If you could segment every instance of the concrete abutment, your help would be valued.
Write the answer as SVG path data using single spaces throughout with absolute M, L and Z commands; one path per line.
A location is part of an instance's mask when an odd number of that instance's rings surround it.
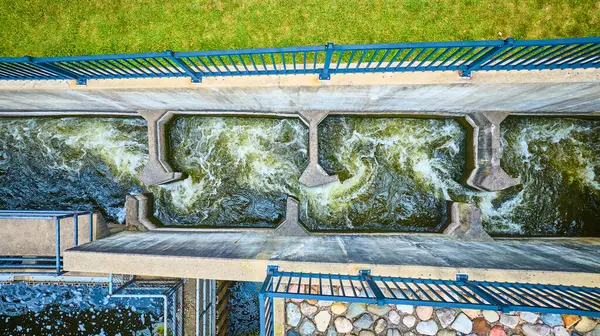
M 470 241 L 493 241 L 493 240 L 482 227 L 482 214 L 480 209 L 470 204 L 456 202 L 452 202 L 450 206 L 448 225 L 444 230 L 442 234 L 454 237 L 461 240 Z

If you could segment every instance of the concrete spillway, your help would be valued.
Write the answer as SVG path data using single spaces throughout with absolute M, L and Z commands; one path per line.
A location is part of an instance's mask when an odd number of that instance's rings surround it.
M 101 175 L 112 182 L 111 174 L 130 181 L 131 187 L 117 196 L 153 190 L 168 199 L 177 182 L 187 171 L 201 166 L 193 162 L 182 169 L 172 162 L 167 149 L 167 126 L 176 116 L 263 117 L 287 118 L 306 125 L 308 136 L 304 145 L 293 147 L 300 159 L 293 163 L 299 168 L 303 155 L 308 157 L 308 164 L 300 169 L 296 181 L 312 187 L 324 187 L 342 179 L 342 174 L 328 172 L 319 154 L 335 150 L 320 148 L 324 141 L 319 131 L 331 124 L 324 118 L 375 117 L 422 117 L 462 119 L 471 127 L 471 149 L 467 185 L 485 192 L 494 192 L 517 184 L 516 174 L 503 171 L 500 160 L 501 120 L 508 115 L 598 117 L 600 109 L 599 70 L 547 73 L 476 74 L 470 82 L 457 78 L 456 73 L 420 74 L 401 74 L 389 76 L 348 76 L 326 83 L 317 83 L 304 77 L 248 79 L 234 80 L 230 86 L 208 81 L 200 86 L 191 87 L 177 80 L 155 86 L 123 81 L 90 82 L 86 88 L 74 88 L 63 82 L 37 84 L 32 86 L 2 83 L 0 116 L 15 117 L 51 116 L 56 117 L 143 117 L 149 125 L 123 123 L 121 132 L 107 122 L 102 129 L 88 124 L 85 137 L 80 127 L 59 138 L 50 133 L 42 140 L 69 150 L 74 158 L 92 153 L 96 161 L 87 165 L 90 179 L 96 177 L 97 162 L 114 160 L 117 146 L 104 145 L 102 151 L 97 150 L 107 137 L 98 134 L 114 135 L 114 143 L 124 143 L 131 147 L 130 160 L 118 160 Z M 66 269 L 74 271 L 136 274 L 261 281 L 267 264 L 278 264 L 287 269 L 352 273 L 361 268 L 369 268 L 380 274 L 423 277 L 452 278 L 456 272 L 468 272 L 474 278 L 500 280 L 560 282 L 587 285 L 597 283 L 599 251 L 597 241 L 559 241 L 504 240 L 493 242 L 466 242 L 440 236 L 412 236 L 348 235 L 291 237 L 286 232 L 305 234 L 288 217 L 278 235 L 232 232 L 166 232 L 124 233 L 65 252 Z M 274 215 L 268 218 L 272 230 L 286 212 L 302 215 L 303 209 L 298 204 L 284 203 L 288 191 L 279 193 L 276 207 L 267 201 L 252 209 L 257 213 Z M 15 145 L 29 139 L 34 143 L 39 137 L 30 137 L 26 126 L 22 135 L 16 134 L 7 147 L 15 155 L 2 164 L 29 160 L 16 154 L 28 152 Z M 141 138 L 148 137 L 148 145 L 139 146 L 141 140 L 121 135 L 143 127 Z M 298 140 L 303 125 L 279 127 Z M 120 202 L 111 202 L 113 217 L 124 216 Z M 47 161 L 59 168 L 62 161 L 49 155 Z M 469 201 L 454 194 L 441 200 Z M 184 195 L 205 199 L 208 193 L 189 193 Z M 245 145 L 250 149 L 261 144 L 253 138 Z M 433 208 L 428 202 L 412 202 L 428 208 Z M 233 206 L 217 212 L 224 213 L 241 203 L 231 202 Z M 172 198 L 172 204 L 181 205 L 182 198 Z M 471 216 L 462 216 L 454 222 L 460 224 Z M 431 232 L 440 232 L 442 227 L 428 227 Z M 72 183 L 81 170 L 73 169 Z M 97 134 L 96 144 L 86 147 Z M 394 200 L 395 204 L 405 205 L 410 202 Z M 394 208 L 390 213 L 399 214 L 402 209 Z M 430 166 L 420 166 L 423 174 Z M 495 199 L 486 204 L 493 207 Z M 197 206 L 190 200 L 190 208 Z

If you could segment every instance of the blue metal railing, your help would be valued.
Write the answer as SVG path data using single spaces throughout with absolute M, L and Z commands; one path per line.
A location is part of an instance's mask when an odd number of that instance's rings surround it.
M 600 288 L 516 283 L 473 281 L 463 274 L 457 275 L 457 280 L 440 280 L 388 277 L 371 275 L 369 271 L 360 271 L 358 275 L 320 274 L 278 271 L 278 267 L 269 267 L 266 278 L 259 294 L 261 330 L 261 335 L 273 335 L 273 318 L 272 299 L 278 298 L 354 302 L 380 305 L 391 304 L 421 305 L 439 307 L 471 309 L 496 310 L 504 312 L 519 311 L 582 315 L 600 318 Z
M 93 212 L 73 211 L 51 211 L 29 210 L 0 210 L 0 219 L 30 219 L 51 220 L 55 221 L 55 257 L 0 257 L 0 270 L 5 269 L 55 269 L 56 274 L 60 275 L 62 271 L 63 259 L 60 255 L 61 253 L 61 220 L 67 218 L 73 218 L 74 230 L 73 238 L 74 246 L 78 246 L 79 242 L 79 216 L 85 215 L 89 215 L 89 241 L 93 241 Z
M 169 51 L 152 53 L 44 58 L 23 57 L 19 58 L 0 58 L 0 80 L 37 80 L 72 79 L 83 85 L 90 79 L 145 78 L 188 77 L 195 83 L 200 83 L 203 77 L 310 74 L 317 74 L 321 80 L 329 79 L 332 74 L 431 71 L 459 71 L 462 76 L 469 76 L 474 71 L 510 70 L 579 69 L 600 67 L 600 37 L 545 40 L 506 40 L 355 45 L 337 45 L 330 43 L 320 46 L 314 46 L 187 52 L 175 52 Z
M 163 310 L 163 336 L 179 336 L 183 335 L 183 283 L 182 279 L 139 279 L 132 275 L 117 275 L 109 274 L 109 293 L 108 298 L 126 298 L 149 299 L 158 299 L 162 300 Z

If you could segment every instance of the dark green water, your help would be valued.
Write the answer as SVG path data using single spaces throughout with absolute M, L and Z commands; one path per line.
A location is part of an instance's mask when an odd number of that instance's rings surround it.
M 301 201 L 301 220 L 311 229 L 347 231 L 439 231 L 446 219 L 447 201 L 471 202 L 483 209 L 485 230 L 494 235 L 521 235 L 600 236 L 599 222 L 596 218 L 600 208 L 600 122 L 590 120 L 510 117 L 502 123 L 503 145 L 503 167 L 513 176 L 520 176 L 524 184 L 500 192 L 488 193 L 470 190 L 458 182 L 464 171 L 466 131 L 455 121 L 401 118 L 389 119 L 329 117 L 320 126 L 320 162 L 326 170 L 340 177 L 341 182 L 309 189 L 299 184 L 298 179 L 307 164 L 308 129 L 297 119 L 214 117 L 181 117 L 174 120 L 170 128 L 171 161 L 178 170 L 189 174 L 186 179 L 166 185 L 146 187 L 136 178 L 147 160 L 146 128 L 144 119 L 87 119 L 65 118 L 0 119 L 0 209 L 97 209 L 112 222 L 123 222 L 125 194 L 152 191 L 156 199 L 156 214 L 166 225 L 273 227 L 284 218 L 286 196 L 293 195 Z
M 258 296 L 262 283 L 244 282 L 234 282 L 228 290 L 230 295 L 227 305 L 229 310 L 228 319 L 228 329 L 227 334 L 231 336 L 246 336 L 259 335 L 260 331 L 260 313 Z
M 600 121 L 569 119 L 510 117 L 502 123 L 504 148 L 502 159 L 503 166 L 510 175 L 521 176 L 522 184 L 496 194 L 494 198 L 485 200 L 486 213 L 486 229 L 494 233 L 505 234 L 515 233 L 529 235 L 590 236 L 600 236 Z
M 70 336 L 81 335 L 124 336 L 145 335 L 150 336 L 155 334 L 162 322 L 162 299 L 139 299 L 117 298 L 107 299 L 108 291 L 107 287 L 80 285 L 46 285 L 42 284 L 30 285 L 23 283 L 5 284 L 0 284 L 0 335 L 26 336 L 37 335 L 53 335 Z

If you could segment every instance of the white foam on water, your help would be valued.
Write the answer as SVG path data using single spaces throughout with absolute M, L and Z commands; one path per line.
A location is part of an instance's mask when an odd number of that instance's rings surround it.
M 448 160 L 459 154 L 461 146 L 460 142 L 465 133 L 458 124 L 451 121 L 407 119 L 374 119 L 336 118 L 330 130 L 337 130 L 336 137 L 341 134 L 340 143 L 335 143 L 330 153 L 338 163 L 342 164 L 350 177 L 342 183 L 334 183 L 319 187 L 303 189 L 311 206 L 310 213 L 307 205 L 303 207 L 305 217 L 311 215 L 322 219 L 345 217 L 345 225 L 351 229 L 355 224 L 347 217 L 350 207 L 361 198 L 371 193 L 374 180 L 378 174 L 389 174 L 390 172 L 380 170 L 390 166 L 394 169 L 393 174 L 398 174 L 400 178 L 410 178 L 424 190 L 429 190 L 446 200 L 451 198 L 449 190 L 462 187 L 450 178 L 455 173 L 448 165 Z M 396 214 L 396 218 L 408 218 L 415 212 L 414 203 L 402 203 L 404 214 Z M 437 155 L 435 152 L 441 150 L 446 151 L 445 155 Z M 325 138 L 320 139 L 325 142 L 333 140 Z

